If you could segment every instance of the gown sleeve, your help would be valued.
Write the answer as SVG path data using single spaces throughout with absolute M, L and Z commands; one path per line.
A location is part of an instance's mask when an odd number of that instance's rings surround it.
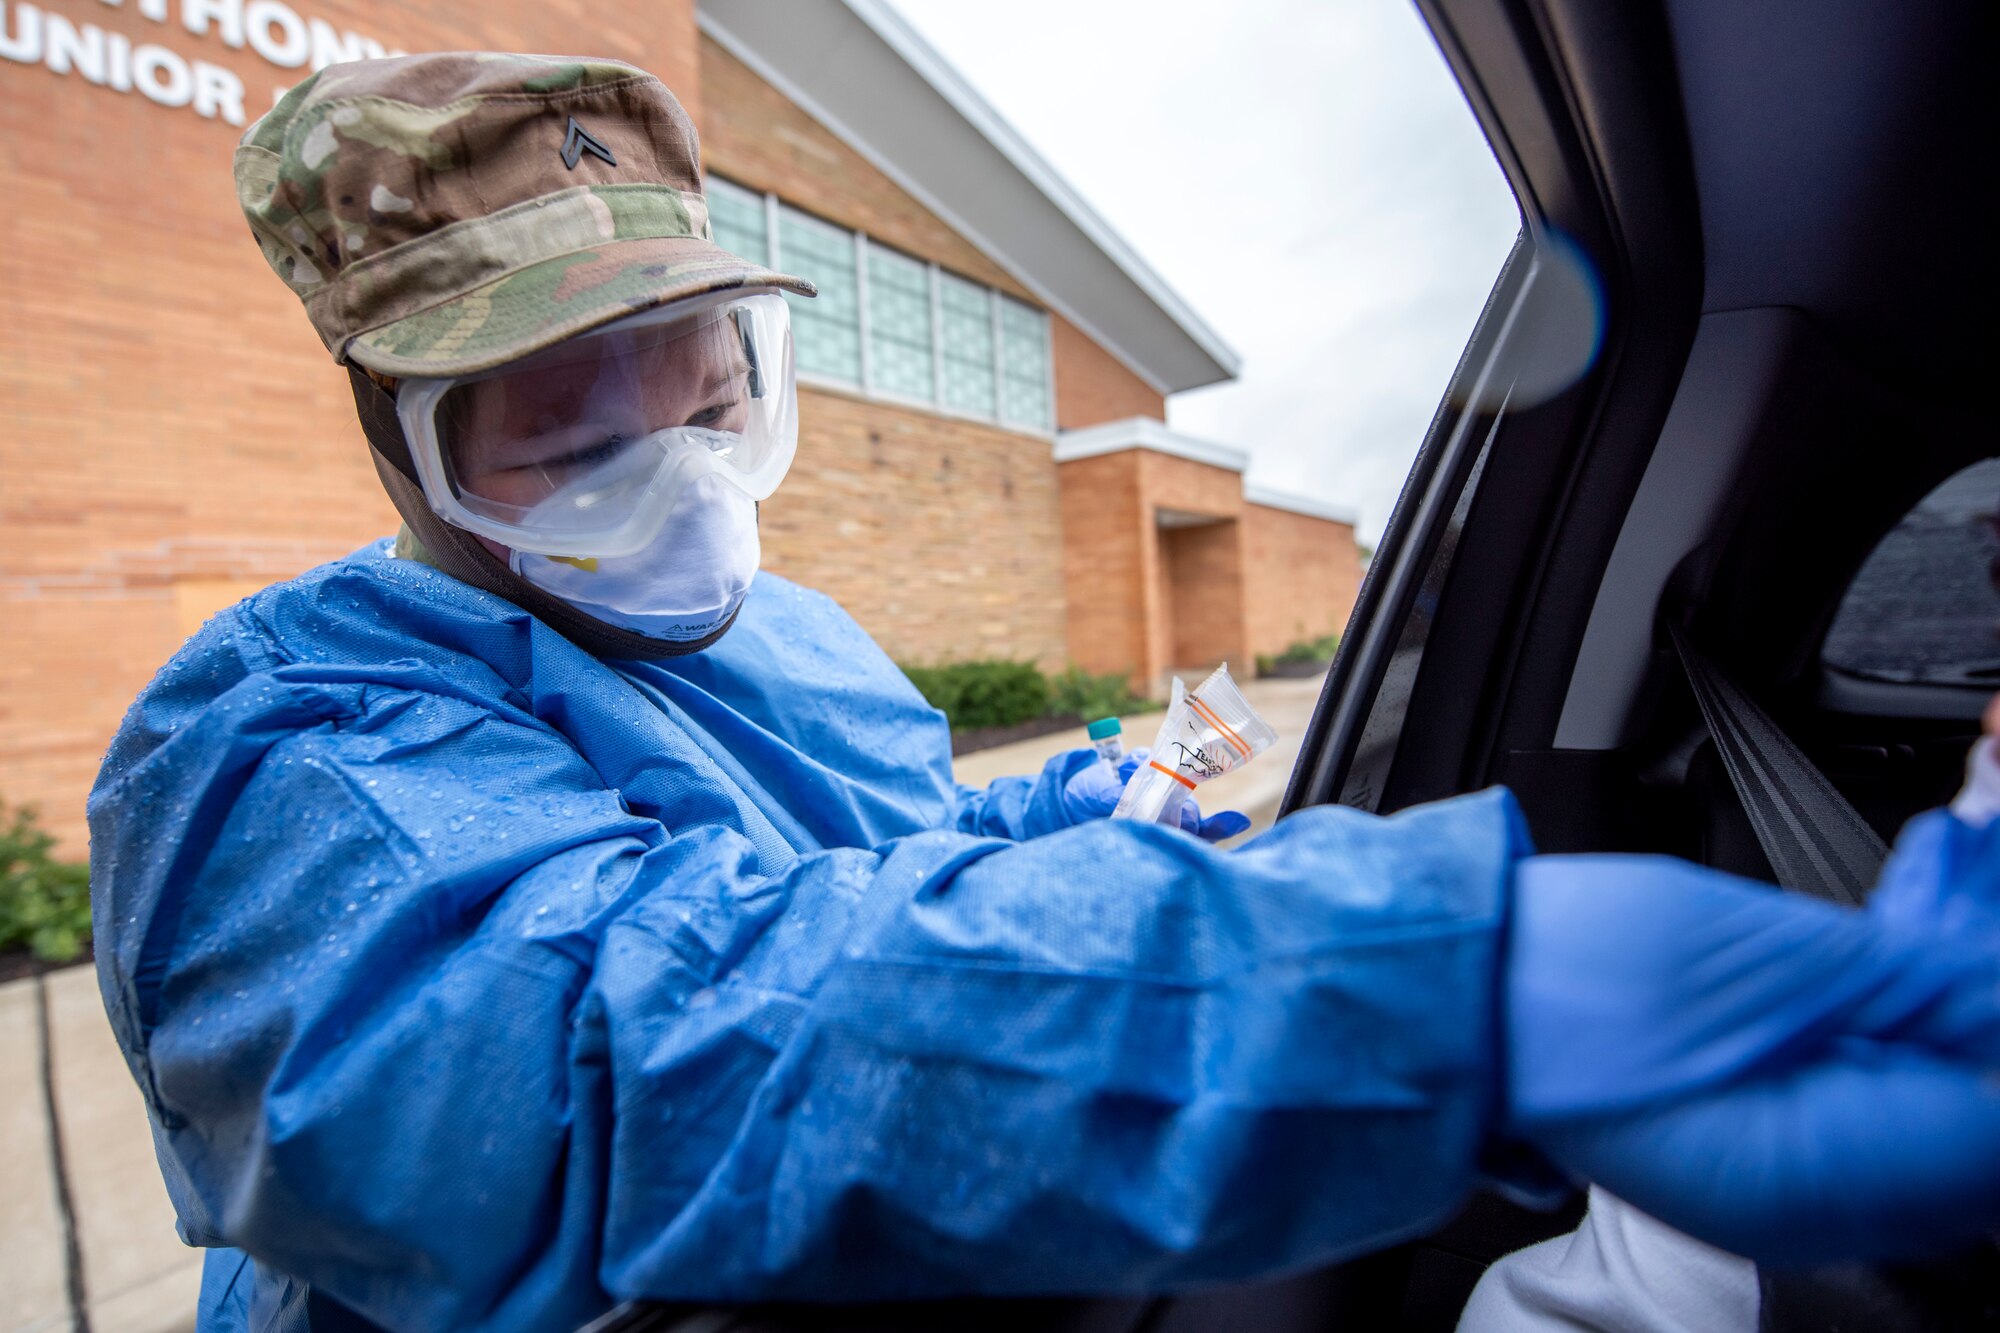
M 1337 809 L 1305 810 L 1233 854 L 1162 827 L 1104 821 L 1007 842 L 988 808 L 956 828 L 776 861 L 721 824 L 673 828 L 633 813 L 563 735 L 512 703 L 402 672 L 249 661 L 234 682 L 166 680 L 141 699 L 90 800 L 99 971 L 113 1025 L 147 1101 L 169 1190 L 190 1243 L 233 1247 L 386 1327 L 575 1327 L 617 1298 L 846 1300 L 988 1293 L 1133 1292 L 1280 1272 L 1423 1232 L 1466 1190 L 1496 1101 L 1498 944 L 1512 864 L 1526 849 L 1511 799 L 1489 792 L 1383 820 Z

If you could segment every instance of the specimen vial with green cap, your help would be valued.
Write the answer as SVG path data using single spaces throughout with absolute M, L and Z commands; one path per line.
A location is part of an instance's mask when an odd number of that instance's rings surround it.
M 1091 722 L 1086 730 L 1093 747 L 1100 756 L 1115 766 L 1123 759 L 1122 727 L 1118 717 L 1107 717 Z

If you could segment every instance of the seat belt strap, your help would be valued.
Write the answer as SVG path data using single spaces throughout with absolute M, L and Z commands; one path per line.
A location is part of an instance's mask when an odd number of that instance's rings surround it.
M 1757 839 L 1780 885 L 1838 903 L 1858 906 L 1876 880 L 1889 847 L 1776 723 L 1739 687 L 1695 648 L 1683 628 L 1670 622 L 1669 629 L 1700 710 Z

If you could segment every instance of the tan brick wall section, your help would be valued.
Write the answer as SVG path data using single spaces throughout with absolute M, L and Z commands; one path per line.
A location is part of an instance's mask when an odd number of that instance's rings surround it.
M 1058 468 L 1067 606 L 1067 639 L 1071 657 L 1086 670 L 1099 673 L 1125 672 L 1140 680 L 1148 657 L 1147 628 L 1158 594 L 1152 579 L 1156 564 L 1149 539 L 1150 513 L 1141 506 L 1140 451 L 1132 450 L 1061 463 Z
M 329 360 L 295 299 L 263 263 L 235 203 L 229 163 L 240 129 L 34 66 L 0 61 L 0 370 L 0 453 L 0 603 L 9 651 L 0 656 L 0 799 L 38 802 L 68 856 L 84 852 L 82 805 L 100 756 L 127 705 L 200 614 L 394 530 L 393 514 L 367 461 L 344 376 Z M 573 5 L 498 7 L 450 0 L 423 7 L 301 0 L 301 13 L 412 51 L 476 46 L 560 52 L 585 47 L 654 69 L 699 113 L 692 0 L 602 0 L 585 20 Z M 269 108 L 273 87 L 299 75 L 181 27 L 178 0 L 164 25 L 93 0 L 47 0 L 44 10 L 233 70 L 243 78 L 250 119 Z
M 1197 526 L 1162 530 L 1160 536 L 1172 600 L 1169 628 L 1171 639 L 1166 665 L 1171 668 L 1199 670 L 1227 661 L 1246 680 L 1254 671 L 1254 663 L 1246 659 L 1247 615 L 1244 593 L 1243 522 L 1230 520 Z
M 1276 654 L 1295 641 L 1345 629 L 1363 576 L 1353 526 L 1263 505 L 1245 505 L 1246 601 L 1249 608 L 1250 653 Z
M 1247 629 L 1242 604 L 1243 572 L 1241 475 L 1227 469 L 1139 448 L 1063 463 L 1059 468 L 1069 594 L 1069 640 L 1073 657 L 1090 671 L 1128 673 L 1139 688 L 1158 691 L 1170 669 L 1245 659 Z M 1224 521 L 1199 527 L 1159 529 L 1156 516 L 1162 508 L 1213 516 Z
M 900 661 L 921 663 L 977 657 L 1026 658 L 1054 670 L 1066 662 L 1061 527 L 1055 470 L 1046 440 L 818 390 L 800 392 L 801 436 L 799 456 L 784 485 L 761 509 L 766 567 L 832 595 Z
M 1164 687 L 1165 677 L 1176 668 L 1214 664 L 1241 642 L 1241 633 L 1217 628 L 1228 619 L 1217 599 L 1240 597 L 1241 558 L 1228 558 L 1228 541 L 1192 537 L 1193 529 L 1158 529 L 1156 512 L 1163 508 L 1233 520 L 1242 511 L 1241 475 L 1229 469 L 1147 450 L 1139 452 L 1145 506 L 1159 605 L 1148 635 L 1148 658 L 1139 679 L 1151 681 L 1156 690 Z M 1182 651 L 1196 652 L 1195 639 L 1181 632 L 1189 618 L 1224 640 L 1222 653 L 1201 652 L 1195 661 L 1182 660 Z M 1239 527 L 1232 521 L 1225 526 L 1232 542 Z
M 1241 474 L 1226 468 L 1151 451 L 1141 451 L 1145 493 L 1148 501 L 1154 508 L 1166 508 L 1224 518 L 1236 518 L 1244 509 Z
M 1056 377 L 1056 417 L 1059 429 L 1068 430 L 1139 416 L 1165 421 L 1165 397 L 1150 387 L 1122 362 L 1059 315 L 1051 315 L 1052 340 Z

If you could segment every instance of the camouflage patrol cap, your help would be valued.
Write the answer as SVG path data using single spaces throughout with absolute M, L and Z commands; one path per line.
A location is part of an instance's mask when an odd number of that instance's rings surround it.
M 294 87 L 246 132 L 234 158 L 239 200 L 267 260 L 300 298 L 334 359 L 399 377 L 446 377 L 492 368 L 632 312 L 703 292 L 762 285 L 813 295 L 813 285 L 734 256 L 714 244 L 700 183 L 696 130 L 676 98 L 657 78 L 621 62 L 602 59 L 452 52 L 330 65 Z

